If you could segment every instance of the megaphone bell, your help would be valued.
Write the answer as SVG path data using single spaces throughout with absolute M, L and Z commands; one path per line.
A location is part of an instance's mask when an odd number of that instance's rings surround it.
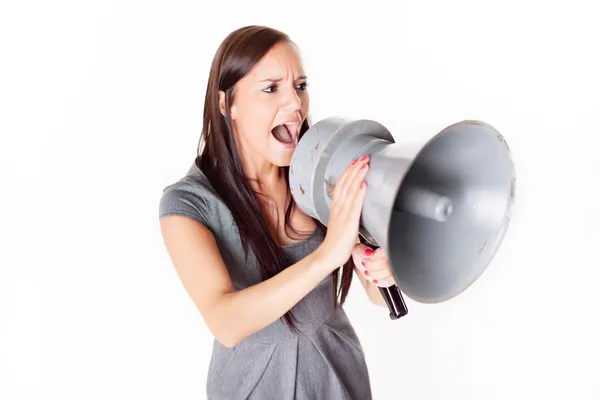
M 293 153 L 290 168 L 290 186 L 295 202 L 306 213 L 327 226 L 333 188 L 338 178 L 351 161 L 365 154 L 370 155 L 370 167 L 366 176 L 367 190 L 361 216 L 360 235 L 369 245 L 382 247 L 388 255 L 397 287 L 381 288 L 394 320 L 407 313 L 400 290 L 413 300 L 424 303 L 436 303 L 448 300 L 460 294 L 479 278 L 496 254 L 509 224 L 515 192 L 515 170 L 507 143 L 501 134 L 490 125 L 479 121 L 463 121 L 447 127 L 418 149 L 396 143 L 390 132 L 380 123 L 368 119 L 352 120 L 332 117 L 321 120 L 304 133 Z

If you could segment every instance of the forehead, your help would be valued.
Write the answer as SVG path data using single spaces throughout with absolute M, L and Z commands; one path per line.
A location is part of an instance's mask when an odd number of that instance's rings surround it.
M 300 56 L 295 46 L 290 43 L 285 42 L 281 42 L 272 47 L 269 51 L 255 66 L 251 71 L 249 75 L 253 78 L 260 80 L 277 78 L 288 79 L 297 79 L 298 76 L 304 75 L 302 63 Z

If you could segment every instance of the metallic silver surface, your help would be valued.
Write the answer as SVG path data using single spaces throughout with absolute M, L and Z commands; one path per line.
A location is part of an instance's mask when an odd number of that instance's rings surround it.
M 318 122 L 306 132 L 295 150 L 290 167 L 290 185 L 294 199 L 302 210 L 327 225 L 329 217 L 330 194 L 339 176 L 352 160 L 364 154 L 370 154 L 370 168 L 365 179 L 368 186 L 361 218 L 360 234 L 373 245 L 381 246 L 388 254 L 398 287 L 416 302 L 431 303 L 445 301 L 463 292 L 483 273 L 495 255 L 503 239 L 509 223 L 515 192 L 515 172 L 509 148 L 501 134 L 491 126 L 479 121 L 464 121 L 448 127 L 436 135 L 421 148 L 412 151 L 395 142 L 390 132 L 378 122 L 367 120 L 346 120 L 333 117 Z

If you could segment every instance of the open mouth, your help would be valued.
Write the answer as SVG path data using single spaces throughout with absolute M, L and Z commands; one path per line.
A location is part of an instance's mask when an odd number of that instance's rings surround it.
M 286 123 L 278 125 L 271 130 L 272 135 L 280 142 L 287 145 L 292 145 L 297 143 L 298 135 L 297 123 L 286 122 Z

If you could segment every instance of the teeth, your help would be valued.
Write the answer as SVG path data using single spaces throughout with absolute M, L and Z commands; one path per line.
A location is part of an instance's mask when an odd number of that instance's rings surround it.
M 288 125 L 296 125 L 299 123 L 295 122 L 286 122 L 283 124 Z

